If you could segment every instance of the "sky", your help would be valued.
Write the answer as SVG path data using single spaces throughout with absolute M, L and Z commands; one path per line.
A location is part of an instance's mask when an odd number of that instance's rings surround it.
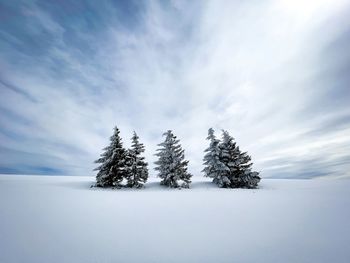
M 129 147 L 134 129 L 146 147 L 146 158 L 150 165 L 151 175 L 157 175 L 153 170 L 157 146 L 163 139 L 162 134 L 170 128 L 181 141 L 192 174 L 201 176 L 203 152 L 209 143 L 206 139 L 208 128 L 213 127 L 220 139 L 222 129 L 229 131 L 241 148 L 252 156 L 254 170 L 260 171 L 263 178 L 350 177 L 350 1 L 341 0 L 211 1 L 105 1 L 60 0 L 13 1 L 0 0 L 0 173 L 22 174 L 77 175 L 93 175 L 94 162 L 107 144 L 115 126 L 119 126 L 125 147 Z

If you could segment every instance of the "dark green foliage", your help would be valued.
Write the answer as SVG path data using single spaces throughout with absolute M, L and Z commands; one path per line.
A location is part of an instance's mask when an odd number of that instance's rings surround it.
M 245 152 L 241 152 L 239 148 L 234 140 L 227 131 L 223 131 L 222 141 L 219 146 L 220 150 L 220 157 L 221 161 L 225 164 L 228 169 L 226 176 L 228 178 L 229 182 L 227 180 L 223 183 L 219 184 L 220 187 L 243 188 L 256 188 L 260 180 L 259 173 L 257 172 L 253 172 L 251 168 L 253 164 L 251 161 L 251 157 Z
M 147 162 L 145 162 L 145 157 L 141 156 L 141 155 L 145 150 L 145 148 L 143 144 L 139 142 L 139 138 L 135 131 L 132 138 L 132 142 L 131 149 L 128 150 L 127 157 L 127 186 L 130 187 L 140 188 L 143 187 L 144 183 L 146 183 L 148 176 Z
M 159 152 L 155 155 L 159 157 L 158 161 L 155 162 L 156 166 L 155 170 L 159 172 L 158 176 L 162 179 L 161 184 L 172 188 L 181 188 L 179 187 L 189 188 L 189 184 L 192 183 L 190 179 L 192 175 L 187 172 L 188 161 L 184 159 L 184 150 L 182 149 L 178 139 L 173 134 L 171 130 L 169 130 L 162 135 L 167 137 L 164 142 L 157 145 L 161 147 L 157 151 Z M 183 183 L 179 183 L 180 180 Z
M 98 171 L 96 178 L 96 187 L 121 187 L 121 183 L 126 176 L 126 155 L 127 153 L 123 146 L 120 136 L 120 131 L 116 126 L 114 129 L 114 134 L 110 138 L 110 145 L 103 149 L 104 151 L 99 159 L 94 162 L 101 165 L 94 169 L 94 170 Z
M 213 182 L 217 184 L 219 187 L 226 188 L 256 188 L 260 180 L 259 173 L 252 171 L 252 166 L 251 157 L 245 152 L 241 152 L 239 148 L 234 140 L 227 131 L 223 131 L 222 142 L 220 142 L 215 138 L 213 129 L 209 129 L 209 135 L 207 139 L 211 140 L 210 146 L 206 151 L 204 159 L 206 166 L 204 170 L 206 176 L 213 178 Z

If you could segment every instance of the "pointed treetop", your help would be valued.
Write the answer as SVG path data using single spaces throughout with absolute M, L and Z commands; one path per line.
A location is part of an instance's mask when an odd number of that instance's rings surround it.
M 223 143 L 228 143 L 234 140 L 234 138 L 230 135 L 228 131 L 224 130 L 222 130 L 222 133 Z
M 213 128 L 209 128 L 208 131 L 208 135 L 206 139 L 208 140 L 212 140 L 216 139 L 214 132 L 215 134 L 215 132 Z
M 139 138 L 139 137 L 135 131 L 133 131 L 132 141 L 133 140 L 138 140 Z

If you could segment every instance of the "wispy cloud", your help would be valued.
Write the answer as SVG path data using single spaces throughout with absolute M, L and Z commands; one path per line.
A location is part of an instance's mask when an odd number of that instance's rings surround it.
M 350 166 L 350 110 L 349 106 L 350 32 L 350 5 L 345 1 L 309 1 L 305 3 L 284 0 L 263 2 L 219 1 L 199 2 L 175 1 L 150 1 L 142 5 L 137 1 L 103 2 L 65 1 L 13 2 L 0 5 L 0 86 L 1 92 L 0 105 L 0 172 L 37 173 L 92 174 L 93 163 L 106 143 L 114 125 L 119 125 L 127 146 L 132 130 L 136 130 L 147 147 L 147 156 L 150 163 L 155 160 L 153 154 L 164 130 L 173 129 L 183 143 L 190 165 L 191 172 L 197 175 L 201 169 L 203 151 L 207 145 L 205 138 L 208 127 L 229 130 L 244 150 L 252 154 L 256 169 L 266 177 L 310 177 L 328 175 L 347 177 Z

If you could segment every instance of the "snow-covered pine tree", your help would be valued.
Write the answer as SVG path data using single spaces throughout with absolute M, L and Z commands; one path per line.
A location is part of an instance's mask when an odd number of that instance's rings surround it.
M 131 140 L 132 140 L 131 148 L 128 151 L 127 156 L 128 154 L 127 160 L 128 158 L 127 164 L 128 162 L 127 177 L 127 186 L 130 187 L 134 187 L 139 188 L 143 187 L 143 184 L 147 182 L 148 177 L 148 173 L 147 162 L 145 162 L 145 157 L 141 156 L 141 155 L 145 150 L 145 148 L 143 144 L 139 142 L 139 136 L 134 132 Z
M 187 172 L 188 161 L 184 159 L 184 150 L 182 149 L 178 139 L 173 134 L 171 130 L 169 130 L 162 136 L 166 136 L 165 141 L 159 144 L 160 147 L 155 155 L 159 157 L 158 161 L 155 162 L 156 165 L 155 170 L 159 172 L 158 175 L 162 180 L 160 185 L 163 185 L 174 188 L 182 188 L 180 187 L 188 188 L 191 181 L 190 179 L 192 175 Z M 179 181 L 183 181 L 180 185 Z
M 245 152 L 241 152 L 239 148 L 233 138 L 227 131 L 223 131 L 222 142 L 219 146 L 220 150 L 220 158 L 223 163 L 229 168 L 229 173 L 226 175 L 230 182 L 231 183 L 226 185 L 223 187 L 242 188 L 256 188 L 260 180 L 259 173 L 257 172 L 252 172 L 252 168 L 251 157 Z
M 215 136 L 213 128 L 208 129 L 208 136 L 206 139 L 210 141 L 210 145 L 205 151 L 205 155 L 203 159 L 205 167 L 201 172 L 204 172 L 204 176 L 212 178 L 214 183 L 215 183 L 220 187 L 226 187 L 230 185 L 230 181 L 227 176 L 230 170 L 221 160 L 220 157 L 221 150 L 219 147 L 220 142 Z
M 104 148 L 104 151 L 99 159 L 94 162 L 101 165 L 93 170 L 98 171 L 96 178 L 96 187 L 121 187 L 121 183 L 126 176 L 126 151 L 123 147 L 120 135 L 120 130 L 116 126 L 114 129 L 114 134 L 110 138 L 110 145 Z
M 219 145 L 220 151 L 220 159 L 222 163 L 224 163 L 225 166 L 228 170 L 224 176 L 225 180 L 224 184 L 220 187 L 233 187 L 232 181 L 234 177 L 235 167 L 236 164 L 240 154 L 239 149 L 236 145 L 236 143 L 233 138 L 233 137 L 230 136 L 228 132 L 223 130 L 222 139 L 222 141 Z
M 253 163 L 251 161 L 251 157 L 246 153 L 248 152 L 240 152 L 239 155 L 237 163 L 233 175 L 234 175 L 231 179 L 232 183 L 232 187 L 249 188 L 257 188 L 258 184 L 259 183 L 261 179 L 259 176 L 259 172 L 253 171 L 252 172 L 252 167 Z

